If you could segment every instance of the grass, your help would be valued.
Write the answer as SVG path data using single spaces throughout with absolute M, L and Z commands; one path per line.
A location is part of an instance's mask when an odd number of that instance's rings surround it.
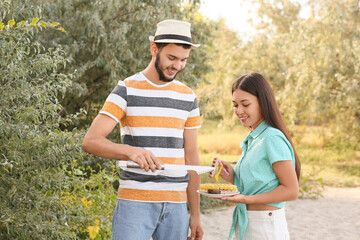
M 324 184 L 329 186 L 344 187 L 360 187 L 360 157 L 357 156 L 357 152 L 355 150 L 347 149 L 340 151 L 336 149 L 330 148 L 326 148 L 302 147 L 300 145 L 298 153 L 302 161 L 302 174 L 306 176 L 310 171 L 314 169 L 317 173 L 319 177 L 323 179 Z
M 315 198 L 321 195 L 322 186 L 351 187 L 360 187 L 360 152 L 350 142 L 340 141 L 332 134 L 330 130 L 322 127 L 294 126 L 289 127 L 295 146 L 301 162 L 302 168 L 300 185 L 303 191 L 303 197 Z M 209 120 L 205 120 L 199 132 L 198 140 L 201 165 L 210 165 L 214 157 L 218 157 L 220 159 L 235 164 L 241 155 L 240 142 L 245 138 L 249 131 L 239 125 L 232 128 L 219 127 L 218 122 Z M 202 198 L 202 207 L 208 206 L 216 208 L 218 200 L 210 200 L 210 203 L 203 203 L 206 200 Z M 215 182 L 215 179 L 209 178 L 207 174 L 201 174 L 201 183 Z

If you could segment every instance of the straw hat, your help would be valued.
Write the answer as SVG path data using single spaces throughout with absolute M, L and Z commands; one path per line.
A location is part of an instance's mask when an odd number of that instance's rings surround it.
M 155 35 L 156 36 L 149 36 L 149 40 L 152 42 L 159 43 L 174 43 L 187 44 L 193 46 L 190 48 L 194 49 L 197 48 L 201 45 L 192 43 L 190 28 L 191 24 L 187 22 L 176 20 L 165 20 L 160 22 L 157 25 L 157 29 Z

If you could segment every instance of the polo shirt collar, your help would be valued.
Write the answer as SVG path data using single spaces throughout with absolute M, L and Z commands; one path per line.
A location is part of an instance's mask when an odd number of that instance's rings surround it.
M 268 123 L 264 120 L 265 121 L 261 122 L 255 130 L 251 131 L 249 135 L 253 138 L 255 139 L 256 138 L 269 127 Z
M 270 124 L 269 126 L 265 120 L 261 123 L 260 123 L 258 127 L 253 131 L 251 131 L 241 143 L 240 145 L 241 149 L 247 149 L 248 144 L 251 144 L 252 140 L 256 138 L 270 126 Z

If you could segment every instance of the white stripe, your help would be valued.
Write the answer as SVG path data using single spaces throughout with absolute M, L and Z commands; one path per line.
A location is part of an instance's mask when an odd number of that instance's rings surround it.
M 125 84 L 124 81 L 120 80 L 119 82 L 118 80 L 118 85 L 120 86 L 124 86 L 125 88 Z
M 120 96 L 116 94 L 110 93 L 111 94 L 107 97 L 106 101 L 108 101 L 113 103 L 120 107 L 121 109 L 125 111 L 126 110 L 127 102 Z
M 187 111 L 175 109 L 168 108 L 152 107 L 128 107 L 127 110 L 127 115 L 130 116 L 147 116 L 166 117 L 173 117 L 183 119 L 187 119 L 189 112 Z
M 184 127 L 184 129 L 196 129 L 201 128 L 201 125 L 194 127 Z
M 195 108 L 197 109 L 193 109 L 189 114 L 188 117 L 195 117 L 200 115 L 200 113 L 199 108 Z
M 151 81 L 147 79 L 147 77 L 141 72 L 139 72 L 131 76 L 126 78 L 124 81 L 130 80 L 141 81 L 145 81 L 145 80 L 149 82 L 149 83 L 153 83 Z M 170 81 L 169 83 L 162 85 L 154 85 L 157 86 L 165 86 L 171 83 Z
M 195 95 L 191 88 L 190 88 L 185 84 L 177 80 L 176 79 L 171 82 L 165 84 L 159 85 L 157 85 L 153 83 L 149 80 L 147 78 L 142 72 L 138 72 L 140 73 L 137 73 L 132 76 L 128 77 L 123 81 L 120 80 L 119 82 L 124 82 L 128 80 L 142 81 L 146 81 L 152 85 L 158 87 L 162 87 L 166 86 L 170 84 L 175 84 L 189 88 L 190 91 L 191 89 L 192 94 L 194 94 Z
M 187 85 L 175 79 L 176 80 L 171 81 L 174 83 L 182 86 L 186 86 L 187 88 Z M 190 88 L 190 90 L 191 90 L 191 89 Z
M 183 129 L 165 128 L 156 128 L 136 127 L 132 127 L 129 129 L 130 127 L 126 126 L 121 128 L 121 135 L 123 136 L 126 134 L 136 136 L 153 136 L 172 137 L 183 138 Z
M 99 114 L 103 114 L 108 116 L 112 118 L 118 123 L 119 121 L 115 116 L 109 113 L 104 111 L 100 111 Z
M 150 151 L 157 157 L 161 157 L 178 158 L 184 158 L 184 149 L 180 149 L 164 148 L 145 148 L 145 149 Z
M 193 102 L 195 98 L 194 94 L 179 93 L 172 90 L 157 90 L 141 89 L 129 87 L 127 87 L 127 94 L 130 95 L 145 97 L 149 97 L 154 98 L 152 97 L 161 98 L 167 98 L 184 101 Z
M 123 81 L 129 80 L 142 81 L 146 81 L 151 85 L 155 87 L 160 88 L 167 86 L 171 84 L 177 84 L 183 86 L 187 86 L 181 82 L 177 80 L 172 80 L 174 81 L 163 84 L 159 85 L 155 84 L 148 79 L 142 72 L 141 72 L 134 74 L 134 75 L 127 78 Z
M 141 174 L 146 175 L 157 176 L 176 177 L 185 177 L 188 172 L 185 170 L 157 170 L 154 172 L 151 171 L 151 170 L 147 172 L 143 169 L 133 168 L 125 168 L 124 170 L 128 171 L 129 172 Z
M 143 190 L 155 190 L 174 191 L 186 191 L 186 190 L 188 183 L 167 183 L 147 182 L 140 182 L 129 180 L 120 180 L 120 188 L 140 189 Z

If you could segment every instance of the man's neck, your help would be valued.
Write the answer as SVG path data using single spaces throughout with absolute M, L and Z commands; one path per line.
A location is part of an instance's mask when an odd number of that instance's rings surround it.
M 167 84 L 167 82 L 161 81 L 159 77 L 159 75 L 155 67 L 153 62 L 149 62 L 151 63 L 141 72 L 143 73 L 145 77 L 153 83 L 157 85 L 162 85 Z

